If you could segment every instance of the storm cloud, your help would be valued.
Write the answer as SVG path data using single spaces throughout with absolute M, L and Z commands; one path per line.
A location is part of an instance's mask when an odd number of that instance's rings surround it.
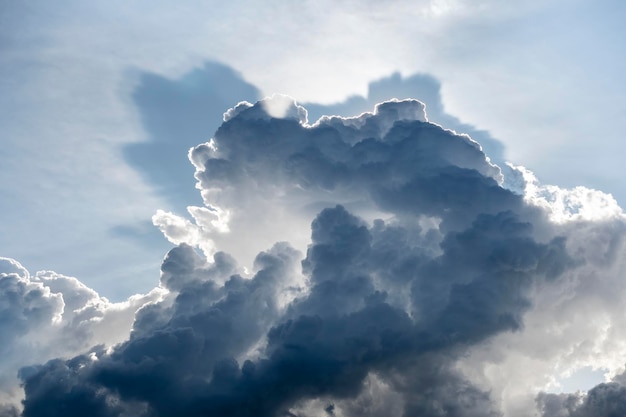
M 573 327 L 568 302 L 593 303 L 618 281 L 625 225 L 623 215 L 610 196 L 587 189 L 565 190 L 543 186 L 524 168 L 511 166 L 504 170 L 492 163 L 475 140 L 429 122 L 423 102 L 394 100 L 378 104 L 372 112 L 349 118 L 325 116 L 309 125 L 306 110 L 288 97 L 276 96 L 253 104 L 243 102 L 224 113 L 224 121 L 211 140 L 189 150 L 204 207 L 188 207 L 190 218 L 159 210 L 152 220 L 175 246 L 164 258 L 159 287 L 124 310 L 136 315 L 129 336 L 114 340 L 92 337 L 44 364 L 22 367 L 23 416 L 438 416 L 563 415 L 570 403 L 575 416 L 611 415 L 613 407 L 591 412 L 591 398 L 623 395 L 617 382 L 593 390 L 584 398 L 538 392 L 550 375 L 541 365 L 558 359 L 574 368 L 586 357 L 575 343 L 581 338 L 596 337 L 591 327 L 568 339 L 569 359 L 558 349 L 538 348 L 543 341 L 558 337 L 553 329 Z M 101 322 L 107 317 L 108 303 L 73 279 L 46 274 L 32 278 L 13 261 L 14 270 L 1 275 L 9 313 L 1 329 L 16 340 L 29 330 L 59 322 L 82 323 L 94 308 Z M 538 362 L 538 375 L 529 377 L 512 364 L 517 357 Z M 618 294 L 604 306 L 610 327 L 618 323 L 614 308 L 619 302 Z M 499 379 L 492 366 L 510 370 L 509 380 Z M 595 292 L 584 291 L 593 279 Z M 563 315 L 552 315 L 555 304 Z M 18 412 L 10 407 L 3 415 Z

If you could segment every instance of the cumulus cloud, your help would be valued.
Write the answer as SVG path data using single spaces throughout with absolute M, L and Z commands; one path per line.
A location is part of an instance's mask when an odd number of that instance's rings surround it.
M 13 259 L 0 258 L 0 333 L 1 337 L 0 352 L 3 359 L 0 363 L 0 403 L 14 403 L 23 396 L 19 387 L 18 373 L 21 367 L 32 365 L 58 357 L 68 358 L 96 345 L 111 346 L 127 338 L 137 310 L 145 304 L 159 300 L 164 291 L 156 289 L 145 295 L 137 295 L 122 303 L 111 303 L 73 277 L 68 277 L 48 271 L 41 271 L 32 276 L 23 266 Z M 12 408 L 7 405 L 2 413 L 9 413 Z
M 624 361 L 618 306 L 625 288 L 620 282 L 625 225 L 623 214 L 609 196 L 595 191 L 542 186 L 525 168 L 513 167 L 504 172 L 490 161 L 476 141 L 428 122 L 423 103 L 413 100 L 385 102 L 354 118 L 324 117 L 309 125 L 306 110 L 289 98 L 278 95 L 254 104 L 243 102 L 224 114 L 224 122 L 210 141 L 192 148 L 189 154 L 205 207 L 189 207 L 191 219 L 159 210 L 152 220 L 175 246 L 163 260 L 159 289 L 117 308 L 75 280 L 47 272 L 32 278 L 17 263 L 11 262 L 6 294 L 13 315 L 4 332 L 18 336 L 23 322 L 34 328 L 63 324 L 66 332 L 89 331 L 89 342 L 67 348 L 59 358 L 22 368 L 19 373 L 24 389 L 23 416 L 204 416 L 526 416 L 613 415 L 623 391 L 619 382 L 607 383 L 583 396 L 541 393 L 560 375 L 590 364 L 616 370 Z M 104 323 L 112 312 L 135 317 L 131 332 L 103 345 Z M 613 354 L 591 363 L 599 348 Z

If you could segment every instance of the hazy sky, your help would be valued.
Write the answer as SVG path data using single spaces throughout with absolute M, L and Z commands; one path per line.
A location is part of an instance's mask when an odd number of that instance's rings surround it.
M 580 399 L 537 393 L 592 387 L 585 381 L 616 377 L 611 388 L 623 390 L 626 336 L 619 306 L 625 291 L 621 261 L 626 187 L 621 179 L 626 151 L 618 121 L 626 118 L 625 69 L 622 41 L 626 6 L 620 1 L 545 0 L 512 3 L 488 0 L 256 2 L 66 1 L 7 1 L 0 3 L 0 244 L 5 286 L 0 286 L 0 313 L 6 315 L 5 377 L 0 382 L 0 404 L 22 398 L 15 373 L 23 366 L 83 354 L 94 345 L 124 342 L 135 319 L 135 334 L 113 358 L 98 350 L 105 375 L 125 363 L 140 338 L 150 341 L 166 327 L 176 333 L 190 317 L 173 295 L 191 290 L 200 275 L 231 285 L 189 302 L 192 310 L 210 307 L 235 314 L 242 331 L 199 358 L 212 358 L 203 376 L 217 381 L 249 359 L 259 372 L 253 381 L 230 380 L 242 392 L 252 391 L 267 378 L 278 378 L 284 347 L 292 342 L 285 327 L 301 318 L 322 316 L 321 333 L 345 327 L 362 336 L 354 320 L 386 315 L 399 322 L 397 334 L 419 333 L 401 349 L 375 351 L 388 362 L 361 362 L 330 385 L 302 380 L 302 390 L 263 405 L 263 416 L 288 410 L 297 415 L 360 415 L 367 400 L 377 404 L 368 415 L 435 415 L 414 392 L 427 382 L 393 370 L 414 356 L 407 369 L 422 370 L 431 354 L 445 375 L 425 373 L 457 393 L 463 389 L 476 408 L 449 403 L 450 391 L 434 393 L 451 415 L 527 415 L 529 404 L 540 404 L 536 415 L 555 416 Z M 125 375 L 97 377 L 75 373 L 76 386 L 104 384 L 123 403 L 119 409 L 103 409 L 103 415 L 171 415 L 212 403 L 207 398 L 182 400 L 180 408 L 165 406 L 146 394 L 124 391 Z M 350 290 L 324 307 L 322 277 L 340 261 L 309 248 L 362 238 L 371 243 L 371 257 L 391 257 L 398 268 L 387 278 L 380 262 L 364 267 L 361 251 L 340 268 L 361 272 L 335 274 Z M 463 137 L 416 150 L 404 163 L 394 152 L 401 133 L 388 134 L 394 122 L 419 123 L 428 120 L 479 141 L 489 160 Z M 489 302 L 505 304 L 488 311 L 469 310 L 489 323 L 461 328 L 453 297 L 483 292 L 502 271 L 488 265 L 502 257 L 504 270 L 515 270 L 518 292 L 500 288 Z M 425 110 L 407 104 L 364 119 L 328 119 L 327 130 L 310 127 L 322 113 L 354 117 L 393 97 L 422 100 Z M 260 283 L 264 295 L 242 305 L 227 300 L 257 284 L 227 281 L 235 272 Z M 308 121 L 290 100 L 281 98 L 233 111 L 223 126 L 223 113 L 243 100 L 253 103 L 275 93 L 287 94 L 308 109 Z M 44 380 L 30 385 L 33 397 L 25 415 L 35 416 L 48 398 Z M 327 335 L 312 345 L 335 360 L 350 354 L 334 350 L 343 342 Z M 415 248 L 415 258 L 399 259 L 385 253 L 384 244 Z M 162 258 L 179 242 L 198 247 L 198 253 L 183 245 L 172 255 L 180 269 L 168 271 Z M 468 235 L 490 250 L 451 262 L 469 249 Z M 568 411 L 573 416 L 604 415 L 584 402 Z M 390 184 L 368 172 L 371 162 L 389 168 Z M 223 250 L 235 257 L 205 266 L 200 254 L 210 257 Z M 189 149 L 214 137 L 221 146 L 196 148 L 193 164 L 187 159 Z M 253 258 L 279 241 L 288 241 L 295 249 L 276 245 L 255 267 Z M 406 128 L 417 135 L 448 137 L 423 126 Z M 465 279 L 453 278 L 462 267 L 484 271 Z M 385 147 L 356 144 L 368 138 L 394 142 Z M 431 307 L 419 292 L 441 297 L 442 306 Z M 424 284 L 419 274 L 438 276 L 447 284 Z M 273 163 L 290 168 L 290 182 L 274 171 Z M 266 137 L 265 147 L 257 147 L 241 137 Z M 265 303 L 276 304 L 273 311 L 249 315 Z M 156 302 L 152 323 L 147 308 L 134 313 L 147 302 Z M 205 164 L 212 159 L 227 161 L 242 177 L 218 163 Z M 444 204 L 438 190 L 459 197 Z M 60 342 L 65 334 L 77 334 L 75 343 Z M 301 135 L 309 148 L 290 142 Z M 239 364 L 217 365 L 232 356 Z M 23 382 L 36 371 L 22 371 Z M 167 282 L 167 272 L 182 282 Z

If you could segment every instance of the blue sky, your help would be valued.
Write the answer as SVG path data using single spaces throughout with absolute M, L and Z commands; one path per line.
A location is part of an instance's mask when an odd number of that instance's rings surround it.
M 99 300 L 103 324 L 119 313 L 128 327 L 139 304 L 162 296 L 157 288 L 162 260 L 175 243 L 195 244 L 211 256 L 214 249 L 230 251 L 246 273 L 254 273 L 253 257 L 292 231 L 291 242 L 304 254 L 311 239 L 309 227 L 327 201 L 321 194 L 291 195 L 285 201 L 257 200 L 246 182 L 238 192 L 215 193 L 206 185 L 194 186 L 203 168 L 188 161 L 188 149 L 211 139 L 222 122 L 223 113 L 241 101 L 254 102 L 275 93 L 287 94 L 309 110 L 309 124 L 323 114 L 355 116 L 392 97 L 423 100 L 430 121 L 479 141 L 488 157 L 505 170 L 507 186 L 522 177 L 536 188 L 527 189 L 529 203 L 552 212 L 551 222 L 568 217 L 554 207 L 565 200 L 563 211 L 589 204 L 584 226 L 564 225 L 560 232 L 584 253 L 582 227 L 595 236 L 608 234 L 605 215 L 626 204 L 626 187 L 621 177 L 626 151 L 619 122 L 626 116 L 623 76 L 626 64 L 621 43 L 626 6 L 618 1 L 549 0 L 512 3 L 493 1 L 440 0 L 357 2 L 190 2 L 174 5 L 170 2 L 72 1 L 8 1 L 0 4 L 0 156 L 4 164 L 0 174 L 0 256 L 17 260 L 35 277 L 36 271 L 47 270 L 79 279 L 87 300 Z M 538 359 L 530 354 L 540 336 L 529 331 L 518 342 L 528 350 L 516 352 L 497 350 L 518 337 L 497 333 L 493 347 L 474 348 L 468 355 L 475 360 L 455 364 L 475 383 L 483 387 L 502 382 L 483 358 L 490 355 L 502 357 L 501 367 L 523 374 L 515 360 L 523 357 L 544 373 L 558 356 L 565 364 L 537 383 L 537 392 L 582 368 L 590 375 L 606 369 L 612 378 L 624 362 L 618 328 L 605 323 L 614 311 L 607 307 L 585 331 L 595 338 L 594 327 L 607 328 L 603 341 L 566 359 L 556 353 Z M 608 284 L 598 284 L 594 297 L 567 306 L 559 313 L 550 310 L 549 302 L 537 296 L 537 308 L 527 313 L 527 321 L 540 324 L 546 315 L 596 311 Z M 380 202 L 367 203 L 360 191 L 353 195 L 328 197 L 368 223 L 385 211 Z M 231 233 L 223 233 L 208 220 L 221 205 L 232 210 Z M 515 416 L 523 394 L 513 395 L 518 386 L 500 392 L 505 415 Z M 612 256 L 608 273 L 589 269 L 575 276 L 620 275 L 622 266 Z M 532 236 L 545 245 L 552 230 L 531 216 L 539 231 Z M 78 354 L 85 346 L 39 354 L 44 359 Z M 506 170 L 505 161 L 523 167 L 513 173 Z M 111 334 L 110 328 L 103 325 L 98 337 Z M 313 300 L 301 311 L 316 311 Z M 599 350 L 606 355 L 595 361 L 591 359 Z M 379 388 L 383 382 L 367 382 Z

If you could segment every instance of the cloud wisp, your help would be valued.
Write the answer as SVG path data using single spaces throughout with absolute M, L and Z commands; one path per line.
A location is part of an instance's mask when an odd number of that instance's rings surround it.
M 625 287 L 619 282 L 626 225 L 621 209 L 607 195 L 582 189 L 566 190 L 541 186 L 527 169 L 510 166 L 504 175 L 474 140 L 429 122 L 423 104 L 415 99 L 379 103 L 372 112 L 353 117 L 326 116 L 309 125 L 306 110 L 287 97 L 277 96 L 254 104 L 243 102 L 224 113 L 224 121 L 211 140 L 189 150 L 204 207 L 188 207 L 191 219 L 160 210 L 152 220 L 175 246 L 164 258 L 159 288 L 121 309 L 135 318 L 129 335 L 128 320 L 118 338 L 82 337 L 79 346 L 31 356 L 43 363 L 19 369 L 24 392 L 22 416 L 396 416 L 568 416 L 586 416 L 591 396 L 620 394 L 618 382 L 593 389 L 587 398 L 543 393 L 561 374 L 583 366 L 602 366 L 616 373 L 626 358 L 620 328 L 626 324 L 618 310 Z M 109 305 L 76 281 L 62 276 L 53 286 L 48 275 L 31 277 L 15 262 L 12 270 L 0 275 L 12 289 L 3 292 L 12 313 L 1 331 L 20 341 L 42 323 L 77 323 L 86 305 L 104 305 L 86 328 L 106 320 Z M 574 314 L 578 309 L 604 325 L 581 324 Z

